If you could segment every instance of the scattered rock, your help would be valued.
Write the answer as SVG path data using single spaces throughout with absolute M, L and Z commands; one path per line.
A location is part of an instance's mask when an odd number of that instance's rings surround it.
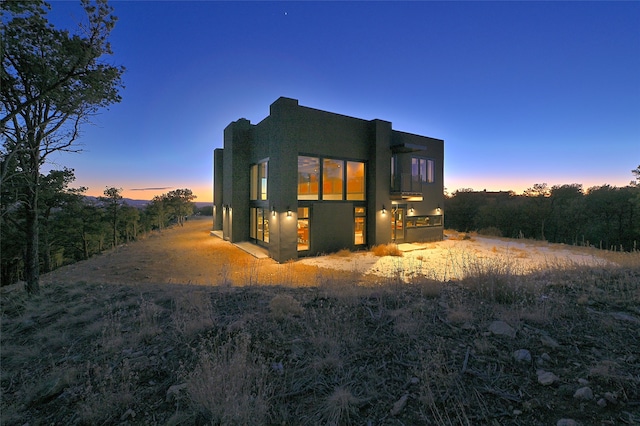
M 35 393 L 30 402 L 30 405 L 35 406 L 35 405 L 44 404 L 62 394 L 67 383 L 60 377 L 53 377 L 43 382 L 43 383 L 39 389 Z
M 608 402 L 615 405 L 616 404 L 618 403 L 616 394 L 610 392 L 606 392 L 604 395 L 604 397 L 606 400 Z
M 588 400 L 592 400 L 594 397 L 592 390 L 588 387 L 583 387 L 576 390 L 576 391 L 573 396 L 575 399 Z
M 489 326 L 488 330 L 495 335 L 504 335 L 513 338 L 516 336 L 516 331 L 509 325 L 503 321 L 494 321 Z
M 601 398 L 597 401 L 597 405 L 603 408 L 607 406 L 607 401 L 603 398 Z
M 272 369 L 276 374 L 281 375 L 284 373 L 284 368 L 282 362 L 278 362 L 276 363 L 272 363 L 271 366 Z
M 561 345 L 554 339 L 549 336 L 543 334 L 540 338 L 541 343 L 545 346 L 553 348 L 557 348 Z
M 552 372 L 548 372 L 543 370 L 537 370 L 537 374 L 538 382 L 539 383 L 544 386 L 548 386 L 553 384 L 560 379 L 554 374 Z
M 589 381 L 586 379 L 580 378 L 579 380 L 578 378 L 578 383 L 583 386 L 587 386 L 589 385 Z
M 173 385 L 167 390 L 166 395 L 166 400 L 167 402 L 171 402 L 176 401 L 179 397 L 180 394 L 186 389 L 187 385 L 187 383 L 183 383 L 181 384 Z
M 542 353 L 538 359 L 537 357 L 537 365 L 541 366 L 550 361 L 551 361 L 551 357 L 547 354 L 549 353 Z
M 398 415 L 404 408 L 405 407 L 408 400 L 409 394 L 404 394 L 399 400 L 395 402 L 390 412 L 391 415 L 394 416 Z
M 516 350 L 513 354 L 513 356 L 516 362 L 526 363 L 527 362 L 531 362 L 532 357 L 530 351 L 526 349 L 518 349 L 520 350 Z

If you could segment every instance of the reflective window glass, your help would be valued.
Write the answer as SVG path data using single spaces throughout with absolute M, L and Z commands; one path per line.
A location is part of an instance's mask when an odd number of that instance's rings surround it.
M 320 173 L 320 163 L 319 158 L 303 156 L 298 156 L 298 200 L 318 200 Z
M 343 200 L 344 161 L 331 159 L 323 159 L 323 194 L 322 196 L 323 200 Z

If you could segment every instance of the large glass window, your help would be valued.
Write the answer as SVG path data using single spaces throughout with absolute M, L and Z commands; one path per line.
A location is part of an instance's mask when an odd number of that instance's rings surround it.
M 354 212 L 355 217 L 354 230 L 355 228 L 354 237 L 354 245 L 362 245 L 366 244 L 366 207 L 355 207 Z
M 429 183 L 433 183 L 435 180 L 435 164 L 434 160 L 428 159 L 427 162 L 427 178 L 426 182 Z
M 320 176 L 320 163 L 319 158 L 303 156 L 298 156 L 298 200 L 318 200 Z
M 309 207 L 298 207 L 297 233 L 297 237 L 298 241 L 297 246 L 298 251 L 309 250 Z
M 270 234 L 269 229 L 269 213 L 267 209 L 259 208 L 250 208 L 250 236 L 251 238 L 261 242 L 268 243 Z
M 323 200 L 343 200 L 344 165 L 344 161 L 331 159 L 323 159 L 323 196 Z
M 442 226 L 442 215 L 432 215 L 430 216 L 412 216 L 407 218 L 406 224 L 407 228 L 414 228 L 427 227 Z
M 422 159 L 416 158 L 412 158 L 412 181 L 416 182 L 420 182 L 421 181 L 420 174 L 420 160 Z
M 256 208 L 250 208 L 250 238 L 253 239 L 257 239 L 257 217 Z
M 306 156 L 298 156 L 298 200 L 348 200 L 361 201 L 366 199 L 366 185 L 365 162 L 340 160 Z
M 434 160 L 430 159 L 418 158 L 414 157 L 412 160 L 412 180 L 415 182 L 430 183 L 434 183 L 435 169 L 435 164 Z
M 346 177 L 347 181 L 347 200 L 365 200 L 365 164 L 362 162 L 347 161 Z
M 250 200 L 267 200 L 268 163 L 268 161 L 264 161 L 262 162 L 251 166 L 250 185 Z
M 392 190 L 396 190 L 398 188 L 397 177 L 396 178 L 397 172 L 397 156 L 393 155 L 391 158 L 390 171 L 391 169 L 391 188 Z

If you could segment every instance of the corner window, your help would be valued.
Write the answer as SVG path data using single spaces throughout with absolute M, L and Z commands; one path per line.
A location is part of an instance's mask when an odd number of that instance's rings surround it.
M 250 184 L 250 200 L 267 200 L 268 165 L 268 161 L 264 161 L 257 164 L 251 165 Z
M 303 156 L 298 156 L 298 200 L 318 200 L 319 193 L 320 171 L 320 163 L 319 158 Z

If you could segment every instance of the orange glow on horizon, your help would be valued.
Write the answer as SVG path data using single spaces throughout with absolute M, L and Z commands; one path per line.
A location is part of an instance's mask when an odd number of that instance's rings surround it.
M 160 188 L 148 188 L 134 189 L 123 187 L 122 190 L 121 195 L 125 198 L 136 200 L 151 200 L 156 196 L 162 195 L 177 189 L 190 189 L 197 198 L 195 198 L 194 202 L 198 202 L 213 203 L 213 191 L 212 186 L 201 185 L 197 186 L 189 185 L 184 185 L 182 186 Z M 105 187 L 91 186 L 84 195 L 98 197 L 104 196 L 103 192 Z M 121 187 L 116 185 L 110 185 L 109 187 Z
M 575 184 L 581 184 L 584 191 L 593 187 L 599 187 L 607 184 L 616 187 L 624 187 L 628 185 L 630 180 L 624 181 L 624 179 L 601 179 L 595 176 L 588 179 L 553 177 L 547 179 L 543 178 L 534 178 L 526 177 L 509 180 L 487 177 L 489 178 L 475 178 L 466 176 L 458 179 L 448 179 L 445 175 L 445 187 L 448 194 L 454 194 L 457 190 L 470 188 L 476 191 L 489 191 L 493 192 L 502 191 L 506 192 L 511 191 L 518 195 L 537 184 L 546 183 L 549 188 L 556 186 Z

